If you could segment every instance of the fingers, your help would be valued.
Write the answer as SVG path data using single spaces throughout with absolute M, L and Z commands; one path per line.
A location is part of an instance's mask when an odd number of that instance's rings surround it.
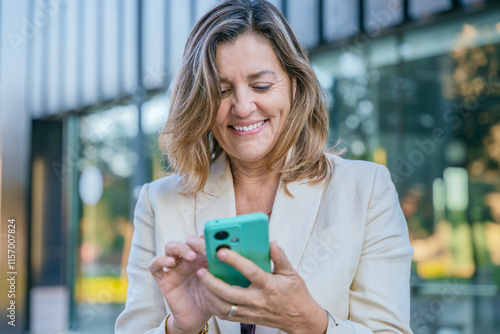
M 231 250 L 227 249 L 222 249 L 217 252 L 217 257 L 223 262 L 233 267 L 237 270 L 244 276 L 252 283 L 261 286 L 268 278 L 269 274 L 264 271 L 256 264 L 250 260 Z
M 151 261 L 149 265 L 149 269 L 155 279 L 160 280 L 163 276 L 164 272 L 163 268 L 167 267 L 169 266 L 171 261 L 168 260 L 172 259 L 166 256 L 160 255 L 155 257 L 151 260 Z
M 205 239 L 202 237 L 195 236 L 191 236 L 187 238 L 186 243 L 189 247 L 197 253 L 206 256 Z
M 241 312 L 242 309 L 248 309 L 248 307 L 242 307 L 248 303 L 246 302 L 249 297 L 249 294 L 254 295 L 246 289 L 238 286 L 231 286 L 214 276 L 205 269 L 200 269 L 197 273 L 205 288 L 204 293 L 210 313 L 213 314 L 222 319 L 234 321 L 239 321 L 240 317 L 246 315 Z M 237 314 L 233 309 L 233 314 L 229 315 L 231 309 L 231 305 L 239 305 L 241 310 Z
M 175 241 L 169 241 L 165 246 L 165 255 L 155 257 L 150 263 L 149 268 L 154 277 L 158 279 L 162 278 L 164 273 L 166 273 L 180 266 L 180 268 L 176 270 L 180 274 L 187 274 L 186 270 L 189 271 L 191 266 L 186 267 L 181 264 L 185 262 L 190 263 L 198 263 L 198 265 L 206 266 L 206 257 L 204 248 L 205 244 L 204 239 L 196 236 L 189 236 L 186 243 Z
M 186 243 L 176 241 L 172 241 L 168 242 L 165 246 L 165 254 L 167 257 L 167 267 L 171 268 L 176 267 L 179 263 L 179 259 L 185 260 L 189 262 L 194 262 L 197 258 L 197 254 L 200 254 L 206 257 L 205 242 L 203 238 L 195 236 L 191 236 L 187 238 Z
M 272 262 L 273 260 L 274 266 L 273 273 L 287 276 L 292 275 L 296 272 L 293 266 L 289 261 L 283 249 L 279 247 L 276 241 L 272 241 L 270 245 L 270 255 Z
M 196 273 L 200 279 L 205 287 L 213 294 L 217 296 L 221 299 L 229 303 L 233 303 L 237 301 L 241 302 L 241 301 L 247 293 L 245 290 L 247 289 L 237 286 L 233 286 L 228 284 L 222 280 L 212 275 L 209 271 L 205 269 L 201 269 Z
M 174 264 L 177 258 L 181 257 L 185 260 L 190 262 L 195 260 L 197 256 L 195 251 L 185 243 L 176 241 L 169 241 L 165 246 L 165 254 L 169 259 L 170 266 Z

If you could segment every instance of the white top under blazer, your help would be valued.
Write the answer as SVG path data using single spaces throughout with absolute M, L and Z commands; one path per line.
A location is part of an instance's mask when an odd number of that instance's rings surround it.
M 327 334 L 410 333 L 410 291 L 409 282 L 413 249 L 409 241 L 407 225 L 399 204 L 398 197 L 387 167 L 370 162 L 349 160 L 334 155 L 326 154 L 333 165 L 332 180 L 314 184 L 304 181 L 297 181 L 287 185 L 293 197 L 287 196 L 281 187 L 277 192 L 269 225 L 270 240 L 276 240 L 284 250 L 289 260 L 307 284 L 308 290 L 315 300 L 336 319 L 338 326 L 330 319 Z M 203 190 L 191 197 L 179 194 L 181 179 L 177 174 L 161 178 L 143 186 L 135 210 L 134 224 L 135 228 L 127 271 L 129 279 L 128 295 L 125 309 L 117 319 L 115 330 L 116 334 L 165 333 L 164 321 L 170 310 L 147 267 L 154 256 L 164 254 L 164 246 L 169 240 L 185 241 L 188 236 L 202 234 L 205 221 L 236 215 L 235 199 L 232 176 L 227 157 L 224 153 L 211 164 L 209 178 Z M 209 334 L 237 334 L 240 330 L 240 324 L 211 317 Z M 284 333 L 277 329 L 256 325 L 256 334 L 273 334 Z

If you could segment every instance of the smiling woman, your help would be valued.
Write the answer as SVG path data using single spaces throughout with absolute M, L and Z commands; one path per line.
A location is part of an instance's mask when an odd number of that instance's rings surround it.
M 142 188 L 135 212 L 135 228 L 128 268 L 129 288 L 126 308 L 116 322 L 116 333 L 246 333 L 273 334 L 372 333 L 376 332 L 409 333 L 409 279 L 412 251 L 405 222 L 390 175 L 385 167 L 362 161 L 350 161 L 326 152 L 328 121 L 324 94 L 303 49 L 285 20 L 274 6 L 263 0 L 223 0 L 200 19 L 189 36 L 171 98 L 171 110 L 160 141 L 176 174 L 149 183 Z M 248 259 L 229 249 L 219 249 L 216 254 L 219 260 L 235 268 L 251 282 L 249 287 L 231 286 L 208 272 L 203 225 L 206 221 L 256 212 L 266 212 L 269 218 L 270 256 L 274 266 L 270 274 Z

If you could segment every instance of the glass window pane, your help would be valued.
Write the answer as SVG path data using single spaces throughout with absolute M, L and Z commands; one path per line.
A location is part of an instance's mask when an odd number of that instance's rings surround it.
M 475 333 L 494 333 L 500 324 L 500 297 L 497 292 L 500 282 L 500 75 L 498 61 L 500 53 L 500 44 L 497 38 L 498 12 L 490 12 L 478 17 L 435 25 L 433 31 L 422 29 L 404 32 L 401 39 L 385 37 L 370 44 L 365 53 L 346 52 L 338 49 L 314 54 L 312 59 L 322 83 L 328 91 L 333 106 L 331 110 L 331 138 L 341 138 L 343 146 L 348 148 L 347 157 L 366 159 L 387 165 L 398 191 L 402 210 L 408 224 L 410 236 L 414 249 L 412 284 L 416 290 L 412 296 L 412 328 L 415 333 L 432 331 L 438 333 L 457 329 L 457 334 L 466 328 Z M 434 312 L 432 319 L 426 317 L 426 312 L 436 305 L 436 300 L 443 303 L 438 313 Z M 429 45 L 441 44 L 438 51 L 421 51 L 425 39 Z M 462 294 L 459 289 L 471 289 L 482 293 Z
M 44 7 L 46 11 L 57 11 L 57 14 L 51 19 L 49 19 L 48 23 L 43 32 L 48 35 L 46 40 L 47 42 L 45 53 L 46 52 L 48 59 L 45 85 L 47 85 L 47 112 L 52 114 L 60 111 L 60 97 L 62 85 L 59 84 L 60 76 L 59 74 L 61 70 L 60 66 L 63 60 L 61 59 L 62 53 L 60 50 L 60 16 L 58 12 L 65 9 L 64 7 L 59 7 L 60 5 L 53 3 L 45 3 Z
M 409 13 L 411 17 L 415 19 L 422 18 L 441 12 L 449 10 L 452 8 L 452 0 L 410 0 L 409 5 Z
M 267 0 L 271 3 L 277 8 L 280 10 L 282 9 L 282 0 Z
M 196 20 L 200 19 L 203 15 L 207 12 L 216 4 L 216 0 L 196 0 L 195 7 L 196 5 Z
M 75 299 L 79 330 L 88 333 L 113 333 L 114 321 L 121 310 L 126 299 L 127 287 L 127 278 L 125 270 L 128 258 L 128 252 L 133 230 L 130 214 L 130 179 L 137 161 L 137 156 L 133 150 L 133 142 L 137 132 L 137 109 L 133 106 L 117 106 L 107 110 L 101 110 L 81 118 L 80 137 L 81 157 L 79 161 L 80 177 L 78 190 L 81 200 L 81 211 L 79 237 Z
M 98 102 L 98 93 L 97 89 L 98 85 L 97 66 L 97 15 L 98 5 L 97 0 L 86 0 L 84 3 L 84 13 L 80 13 L 84 16 L 83 23 L 84 34 L 83 47 L 83 68 L 84 68 L 82 81 L 83 83 L 83 88 L 82 92 L 84 105 L 92 105 Z
M 170 30 L 172 31 L 170 41 L 171 58 L 170 69 L 174 74 L 180 65 L 181 59 L 185 44 L 191 29 L 190 16 L 190 1 L 170 1 L 171 13 L 176 14 L 171 16 Z
M 44 111 L 43 108 L 43 95 L 44 91 L 45 79 L 43 76 L 43 69 L 45 68 L 45 64 L 43 64 L 41 56 L 36 56 L 38 57 L 31 56 L 32 65 L 32 72 L 31 77 L 32 83 L 32 95 L 30 98 L 30 107 L 32 110 L 34 116 L 41 116 Z M 33 55 L 38 55 L 42 55 L 47 45 L 44 44 L 44 38 L 42 32 L 34 35 L 32 43 L 33 43 L 32 48 Z M 35 0 L 32 4 L 34 8 L 33 14 L 37 11 L 41 11 L 43 4 L 42 0 Z
M 359 7 L 359 1 L 330 0 L 326 0 L 324 3 L 323 19 L 324 21 L 323 32 L 325 40 L 329 42 L 339 40 L 353 36 L 359 31 L 358 17 Z
M 288 0 L 287 17 L 288 21 L 300 42 L 304 47 L 309 48 L 316 46 L 319 42 L 319 30 L 318 19 L 319 11 L 318 13 L 319 5 L 318 0 L 303 1 L 301 0 Z
M 65 35 L 65 48 L 64 52 L 65 62 L 64 75 L 65 85 L 63 88 L 63 94 L 64 102 L 63 109 L 66 110 L 76 109 L 78 106 L 78 98 L 79 94 L 78 89 L 79 88 L 78 84 L 79 80 L 78 75 L 78 47 L 83 42 L 78 40 L 78 33 L 79 25 L 81 22 L 81 17 L 78 10 L 79 5 L 77 1 L 69 1 L 66 5 L 66 27 L 62 27 L 66 30 Z
M 143 31 L 143 43 L 144 47 L 143 68 L 143 83 L 147 89 L 152 89 L 161 87 L 165 85 L 166 77 L 166 67 L 164 63 L 164 45 L 165 39 L 164 18 L 166 2 L 162 0 L 150 0 L 145 2 L 144 3 L 144 14 L 147 19 L 143 21 L 144 26 Z
M 126 93 L 134 93 L 137 87 L 137 11 L 137 0 L 119 0 L 122 2 L 123 12 L 121 31 L 121 38 L 123 38 L 123 66 L 120 70 L 123 75 L 123 87 Z
M 102 72 L 99 77 L 102 78 L 103 99 L 108 100 L 115 98 L 119 95 L 119 89 L 118 74 L 120 61 L 118 59 L 123 56 L 119 54 L 118 43 L 118 38 L 119 34 L 118 23 L 118 0 L 109 0 L 107 1 L 103 1 L 100 6 L 99 10 L 103 11 L 101 17 L 104 18 L 106 23 L 101 25 L 103 31 L 101 32 L 102 36 L 102 61 Z
M 364 17 L 364 27 L 369 35 L 376 35 L 381 29 L 400 24 L 403 20 L 403 7 L 402 0 L 365 0 Z

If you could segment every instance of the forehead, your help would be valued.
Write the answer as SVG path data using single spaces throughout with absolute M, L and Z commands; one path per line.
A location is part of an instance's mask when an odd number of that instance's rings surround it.
M 231 76 L 235 74 L 240 73 L 247 75 L 263 71 L 272 71 L 276 73 L 284 71 L 278 58 L 269 41 L 263 37 L 258 36 L 252 33 L 245 33 L 236 38 L 234 41 L 224 41 L 219 43 L 216 50 L 216 56 L 217 64 L 221 77 Z

